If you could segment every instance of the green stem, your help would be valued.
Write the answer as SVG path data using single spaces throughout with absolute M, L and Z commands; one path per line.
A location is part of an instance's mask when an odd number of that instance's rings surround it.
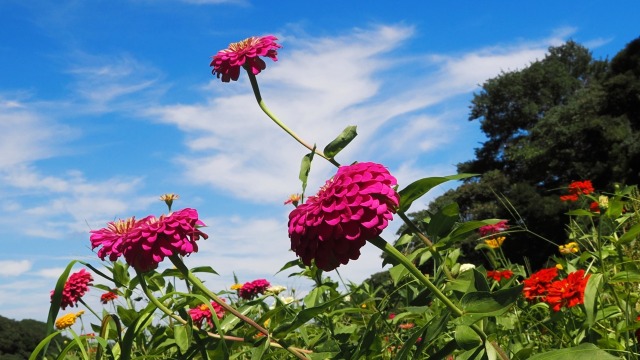
M 408 259 L 394 247 L 379 236 L 368 241 L 372 243 L 372 244 L 388 254 L 403 265 L 411 274 L 432 292 L 434 296 L 444 303 L 453 313 L 456 317 L 460 317 L 464 314 L 462 310 L 455 305 L 448 297 L 443 294 L 441 290 L 432 283 L 425 275 L 421 273 L 419 269 L 415 267 L 413 263 Z M 471 327 L 481 338 L 484 342 L 487 339 L 486 334 L 476 325 L 472 323 Z
M 80 298 L 79 301 L 80 302 L 95 316 L 97 317 L 95 318 L 101 319 L 101 315 L 100 317 L 92 308 L 88 306 L 82 298 Z
M 429 251 L 432 255 L 441 265 L 441 267 L 447 279 L 452 280 L 454 279 L 444 260 L 441 256 L 439 252 L 434 248 L 433 244 L 403 212 L 398 211 L 398 215 L 413 232 L 426 246 Z
M 193 275 L 178 256 L 173 255 L 169 257 L 171 261 L 176 267 L 185 277 L 190 282 L 197 288 L 227 311 L 240 319 L 268 337 L 270 332 L 258 324 L 252 319 L 239 312 L 238 310 L 231 306 L 221 299 L 204 285 L 195 275 Z M 296 347 L 287 346 L 276 339 L 273 340 L 277 342 L 288 351 L 300 359 L 306 360 L 307 358 L 301 353 L 300 349 L 294 348 Z
M 265 114 L 281 128 L 302 145 L 311 151 L 315 153 L 328 161 L 337 167 L 341 166 L 336 160 L 332 158 L 328 158 L 323 152 L 316 149 L 301 138 L 274 115 L 266 105 L 262 99 L 256 77 L 251 70 L 245 68 L 250 80 L 251 85 L 255 96 L 259 106 Z

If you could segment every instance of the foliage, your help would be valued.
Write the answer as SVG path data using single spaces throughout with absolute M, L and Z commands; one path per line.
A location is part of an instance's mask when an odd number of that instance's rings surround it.
M 45 323 L 30 319 L 26 319 L 18 321 L 0 316 L 0 360 L 13 360 L 28 359 L 29 355 L 36 347 L 41 340 L 45 338 L 47 330 Z M 60 336 L 53 340 L 58 344 L 62 344 L 63 338 Z M 54 348 L 51 348 L 50 353 L 55 352 Z

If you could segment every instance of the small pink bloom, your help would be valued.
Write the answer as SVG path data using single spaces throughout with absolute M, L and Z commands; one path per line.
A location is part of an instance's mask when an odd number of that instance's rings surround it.
M 239 294 L 240 298 L 247 300 L 251 300 L 252 299 L 259 294 L 264 294 L 271 285 L 267 280 L 263 279 L 258 279 L 253 281 L 243 284 L 239 290 Z
M 259 56 L 271 58 L 273 61 L 277 61 L 277 49 L 282 47 L 275 42 L 276 37 L 270 35 L 261 37 L 250 37 L 242 41 L 235 43 L 231 43 L 228 48 L 220 51 L 214 56 L 210 64 L 213 68 L 212 73 L 224 82 L 237 81 L 240 73 L 240 67 L 242 66 L 256 75 L 266 68 L 266 63 Z
M 396 314 L 395 313 L 391 313 L 388 315 L 388 319 L 391 320 L 395 318 L 396 316 Z
M 505 231 L 505 230 L 509 229 L 509 225 L 507 225 L 508 220 L 502 220 L 497 223 L 496 224 L 483 226 L 479 228 L 479 232 L 481 236 L 485 236 Z
M 84 269 L 70 275 L 65 284 L 62 293 L 62 298 L 60 306 L 63 311 L 68 306 L 74 307 L 81 298 L 89 289 L 92 284 L 93 276 Z M 53 297 L 55 290 L 51 290 L 51 300 Z
M 215 326 L 212 318 L 212 314 L 210 308 L 206 304 L 202 304 L 195 308 L 189 310 L 189 314 L 193 321 L 193 323 L 200 327 L 205 319 L 211 328 Z M 211 306 L 214 310 L 218 319 L 222 319 L 225 313 L 224 308 L 216 302 L 211 302 Z
M 360 249 L 367 241 L 379 235 L 387 226 L 399 204 L 399 197 L 394 188 L 398 183 L 383 165 L 368 162 L 346 166 L 341 166 L 334 177 L 326 182 L 325 186 L 314 196 L 309 197 L 306 203 L 300 205 L 289 214 L 289 236 L 291 240 L 291 247 L 302 260 L 305 265 L 310 265 L 313 259 L 319 269 L 330 271 L 349 261 L 359 259 Z

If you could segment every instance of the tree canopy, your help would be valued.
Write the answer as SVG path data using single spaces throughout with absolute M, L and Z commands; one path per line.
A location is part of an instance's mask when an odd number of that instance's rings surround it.
M 549 49 L 548 54 L 542 59 L 521 70 L 506 72 L 486 81 L 479 92 L 474 95 L 470 109 L 469 121 L 478 121 L 487 139 L 475 152 L 475 158 L 457 165 L 459 173 L 479 173 L 483 176 L 468 179 L 459 187 L 447 192 L 432 202 L 428 209 L 411 215 L 413 219 L 420 221 L 452 201 L 458 203 L 463 220 L 477 220 L 491 218 L 509 219 L 511 223 L 529 231 L 511 233 L 502 247 L 509 258 L 519 262 L 526 256 L 534 268 L 541 267 L 550 254 L 557 252 L 557 246 L 566 242 L 565 226 L 567 222 L 566 212 L 572 204 L 563 203 L 558 197 L 571 181 L 590 179 L 597 190 L 612 190 L 615 183 L 636 184 L 640 183 L 640 37 L 631 42 L 611 60 L 595 60 L 588 49 L 573 41 Z M 474 260 L 473 247 L 463 245 L 464 254 Z

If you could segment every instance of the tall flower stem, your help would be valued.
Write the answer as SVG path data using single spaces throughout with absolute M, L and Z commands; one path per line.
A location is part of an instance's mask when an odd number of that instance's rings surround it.
M 382 238 L 379 236 L 368 241 L 389 255 L 402 264 L 412 275 L 432 292 L 434 296 L 444 303 L 445 306 L 451 310 L 456 317 L 460 317 L 464 314 L 462 310 L 455 305 L 447 296 L 443 294 L 441 290 L 436 286 L 408 259 L 394 247 Z M 472 323 L 471 327 L 480 337 L 484 341 L 486 341 L 487 337 L 485 333 L 476 325 Z
M 221 299 L 204 285 L 195 275 L 193 275 L 177 255 L 173 255 L 169 257 L 171 261 L 183 275 L 190 282 L 197 288 L 227 311 L 251 326 L 266 336 L 270 336 L 268 330 L 258 324 L 252 319 L 244 315 Z M 284 348 L 298 358 L 306 360 L 307 359 L 300 350 L 294 347 L 288 346 L 275 339 L 273 339 L 277 342 Z
M 328 161 L 337 167 L 341 166 L 336 160 L 332 158 L 328 158 L 323 152 L 316 149 L 297 135 L 297 134 L 276 117 L 266 105 L 262 99 L 256 77 L 251 70 L 245 68 L 250 80 L 251 86 L 259 106 L 265 114 L 281 128 L 302 145 Z
M 425 245 L 434 258 L 440 262 L 443 271 L 448 280 L 453 280 L 453 277 L 444 260 L 438 251 L 434 248 L 433 244 L 407 216 L 402 211 L 397 213 L 404 222 Z
M 176 315 L 169 309 L 159 300 L 158 300 L 148 288 L 147 284 L 142 275 L 138 273 L 138 277 L 143 291 L 147 297 L 157 308 L 163 312 L 172 319 L 183 325 L 187 325 L 189 323 L 181 317 Z M 207 336 L 218 339 L 227 341 L 242 342 L 247 342 L 244 338 L 233 336 L 216 334 L 208 331 L 206 331 Z M 271 341 L 270 346 L 282 348 L 282 345 L 272 342 Z M 201 331 L 203 330 L 194 325 L 192 325 L 192 329 L 196 331 Z M 311 353 L 311 351 L 300 349 L 296 349 L 299 351 L 305 353 Z

